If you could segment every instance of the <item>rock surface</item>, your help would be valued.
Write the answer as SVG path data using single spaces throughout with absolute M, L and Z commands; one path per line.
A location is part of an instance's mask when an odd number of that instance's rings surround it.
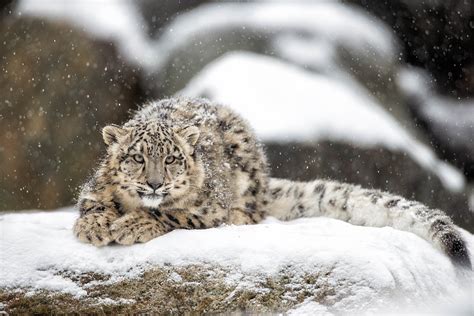
M 376 94 L 388 101 L 386 93 L 393 93 L 393 79 L 398 60 L 396 43 L 389 30 L 377 20 L 354 7 L 337 3 L 324 3 L 225 3 L 204 5 L 181 15 L 164 27 L 164 32 L 156 43 L 158 63 L 156 88 L 159 94 L 169 95 L 183 88 L 188 81 L 209 62 L 232 50 L 245 50 L 274 56 L 316 72 L 322 72 L 329 76 L 352 75 Z M 347 26 L 354 30 L 349 37 L 346 31 Z
M 207 65 L 227 53 L 235 51 L 246 51 L 274 57 L 312 72 L 359 86 L 379 100 L 379 104 L 392 114 L 396 119 L 420 139 L 424 139 L 424 135 L 416 127 L 403 97 L 396 83 L 399 67 L 399 49 L 397 40 L 390 30 L 379 20 L 354 6 L 335 2 L 297 2 L 259 3 L 232 3 L 206 4 L 183 14 L 162 27 L 163 31 L 157 39 L 155 46 L 156 66 L 149 68 L 144 90 L 151 96 L 169 96 L 180 90 L 200 71 Z M 348 27 L 353 32 L 347 33 Z
M 441 95 L 435 91 L 432 82 L 427 74 L 418 68 L 411 67 L 403 69 L 399 77 L 399 85 L 404 92 L 406 102 L 409 106 L 411 111 L 421 130 L 425 132 L 438 155 L 462 170 L 467 179 L 471 181 L 474 179 L 474 101 L 469 99 L 465 100 L 461 100 Z
M 15 3 L 14 0 L 2 0 L 0 3 L 0 18 L 1 18 L 5 15 L 7 15 L 11 14 L 11 11 Z
M 147 26 L 147 30 L 150 37 L 157 37 L 163 30 L 165 25 L 171 22 L 175 17 L 183 12 L 186 12 L 204 3 L 210 1 L 198 0 L 177 1 L 173 0 L 162 0 L 158 1 L 154 0 L 139 0 L 135 2 L 141 14 L 142 14 Z
M 53 23 L 32 18 L 20 18 L 12 15 L 0 21 L 0 94 L 2 98 L 0 108 L 0 209 L 54 208 L 72 203 L 76 188 L 90 172 L 102 148 L 100 130 L 106 123 L 123 121 L 127 112 L 135 104 L 137 89 L 135 76 L 117 56 L 112 45 L 92 40 L 83 33 L 61 23 Z
M 440 156 L 461 169 L 469 180 L 474 180 L 474 101 L 469 101 L 462 102 L 445 98 L 435 97 L 413 105 L 412 110 L 420 125 L 426 132 Z
M 403 59 L 413 65 L 420 66 L 427 70 L 434 75 L 438 87 L 443 93 L 456 97 L 474 97 L 474 39 L 473 35 L 474 25 L 474 11 L 471 0 L 431 0 L 427 1 L 417 0 L 392 0 L 388 1 L 370 0 L 348 0 L 348 2 L 360 5 L 391 26 L 403 44 Z

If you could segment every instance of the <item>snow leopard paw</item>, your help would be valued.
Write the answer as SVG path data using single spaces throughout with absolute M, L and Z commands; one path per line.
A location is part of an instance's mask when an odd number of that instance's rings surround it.
M 112 238 L 118 243 L 124 245 L 130 245 L 138 242 L 143 243 L 148 241 L 160 235 L 159 229 L 153 218 L 140 214 L 133 213 L 125 215 L 114 221 L 111 227 Z
M 101 213 L 91 213 L 93 214 L 88 214 L 77 219 L 75 223 L 73 228 L 74 234 L 81 242 L 89 243 L 95 246 L 104 246 L 108 244 L 113 241 L 112 235 L 110 229 L 111 224 L 113 219 L 105 214 Z

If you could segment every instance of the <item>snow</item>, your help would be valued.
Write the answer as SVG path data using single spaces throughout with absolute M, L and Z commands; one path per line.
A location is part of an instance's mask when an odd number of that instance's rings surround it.
M 308 301 L 301 304 L 297 307 L 293 309 L 288 312 L 288 315 L 292 316 L 297 315 L 314 315 L 327 316 L 331 316 L 335 314 L 330 313 L 325 306 L 313 301 Z
M 426 98 L 433 93 L 434 88 L 434 80 L 429 73 L 425 71 L 420 68 L 410 67 L 400 67 L 397 78 L 397 84 L 403 93 L 405 95 L 409 97 Z
M 179 94 L 189 96 L 204 96 L 213 100 L 230 106 L 248 120 L 260 138 L 265 141 L 300 141 L 307 142 L 326 139 L 344 141 L 367 147 L 382 146 L 391 150 L 405 152 L 421 166 L 431 171 L 439 177 L 445 187 L 453 191 L 461 191 L 464 186 L 464 178 L 461 173 L 451 166 L 438 159 L 431 149 L 417 140 L 410 134 L 386 111 L 378 103 L 365 89 L 346 80 L 339 80 L 309 72 L 271 57 L 245 52 L 231 52 L 207 65 L 201 72 L 197 74 Z
M 132 299 L 123 299 L 123 298 L 116 300 L 114 300 L 110 298 L 98 298 L 96 304 L 97 305 L 121 305 L 132 304 L 136 303 L 136 301 Z
M 466 100 L 462 101 L 447 97 L 437 96 L 433 96 L 429 99 L 425 100 L 426 104 L 420 107 L 419 111 L 425 121 L 430 122 L 434 133 L 440 138 L 445 138 L 445 142 L 449 142 L 453 148 L 466 147 L 466 151 L 470 152 L 474 155 L 474 101 Z
M 277 275 L 288 268 L 296 275 L 320 271 L 330 271 L 327 282 L 341 292 L 335 306 L 346 309 L 368 302 L 376 303 L 393 292 L 410 297 L 414 301 L 432 299 L 447 302 L 461 293 L 455 268 L 447 257 L 422 239 L 412 234 L 388 228 L 371 228 L 355 226 L 336 220 L 324 218 L 301 219 L 290 222 L 280 222 L 275 219 L 268 219 L 262 224 L 247 226 L 226 226 L 204 230 L 177 230 L 144 244 L 129 246 L 116 245 L 100 248 L 78 242 L 72 234 L 72 224 L 79 214 L 70 207 L 53 212 L 31 212 L 4 214 L 0 215 L 0 266 L 0 288 L 25 288 L 33 291 L 43 289 L 68 293 L 80 297 L 87 295 L 87 286 L 75 282 L 62 272 L 67 271 L 74 274 L 93 272 L 110 276 L 110 282 L 136 277 L 149 267 L 162 265 L 183 266 L 194 264 L 216 265 L 227 268 L 235 274 L 226 280 L 240 286 L 247 286 L 242 280 L 242 274 L 248 279 Z M 464 231 L 471 253 L 474 253 L 474 236 Z M 181 281 L 178 275 L 171 278 L 176 282 Z M 306 309 L 315 304 L 307 303 Z M 322 310 L 323 306 L 312 306 Z

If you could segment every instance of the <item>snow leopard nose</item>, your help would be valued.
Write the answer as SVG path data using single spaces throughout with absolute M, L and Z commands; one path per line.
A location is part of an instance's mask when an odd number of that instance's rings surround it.
M 164 182 L 164 176 L 162 171 L 163 169 L 159 161 L 149 161 L 147 167 L 146 175 L 145 178 L 147 185 L 156 191 L 158 189 L 163 186 Z
M 163 182 L 153 181 L 148 181 L 146 182 L 148 186 L 150 186 L 153 190 L 157 190 L 158 189 L 162 186 L 163 186 Z

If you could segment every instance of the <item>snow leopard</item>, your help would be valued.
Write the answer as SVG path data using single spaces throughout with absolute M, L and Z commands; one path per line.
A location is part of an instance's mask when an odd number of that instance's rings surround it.
M 233 110 L 205 99 L 181 98 L 171 98 L 149 103 L 137 111 L 130 120 L 122 125 L 110 125 L 103 128 L 102 134 L 106 147 L 106 153 L 92 177 L 83 187 L 78 199 L 79 217 L 73 227 L 74 234 L 80 241 L 99 246 L 115 243 L 126 245 L 146 242 L 176 229 L 203 229 L 227 225 L 255 224 L 270 216 L 285 221 L 303 217 L 324 216 L 341 220 L 357 225 L 377 227 L 390 226 L 396 229 L 413 233 L 423 238 L 445 253 L 457 265 L 472 269 L 468 250 L 460 232 L 447 215 L 438 209 L 431 209 L 421 203 L 374 189 L 365 189 L 357 185 L 319 179 L 311 182 L 298 182 L 270 177 L 269 168 L 262 143 L 258 141 L 250 125 Z

